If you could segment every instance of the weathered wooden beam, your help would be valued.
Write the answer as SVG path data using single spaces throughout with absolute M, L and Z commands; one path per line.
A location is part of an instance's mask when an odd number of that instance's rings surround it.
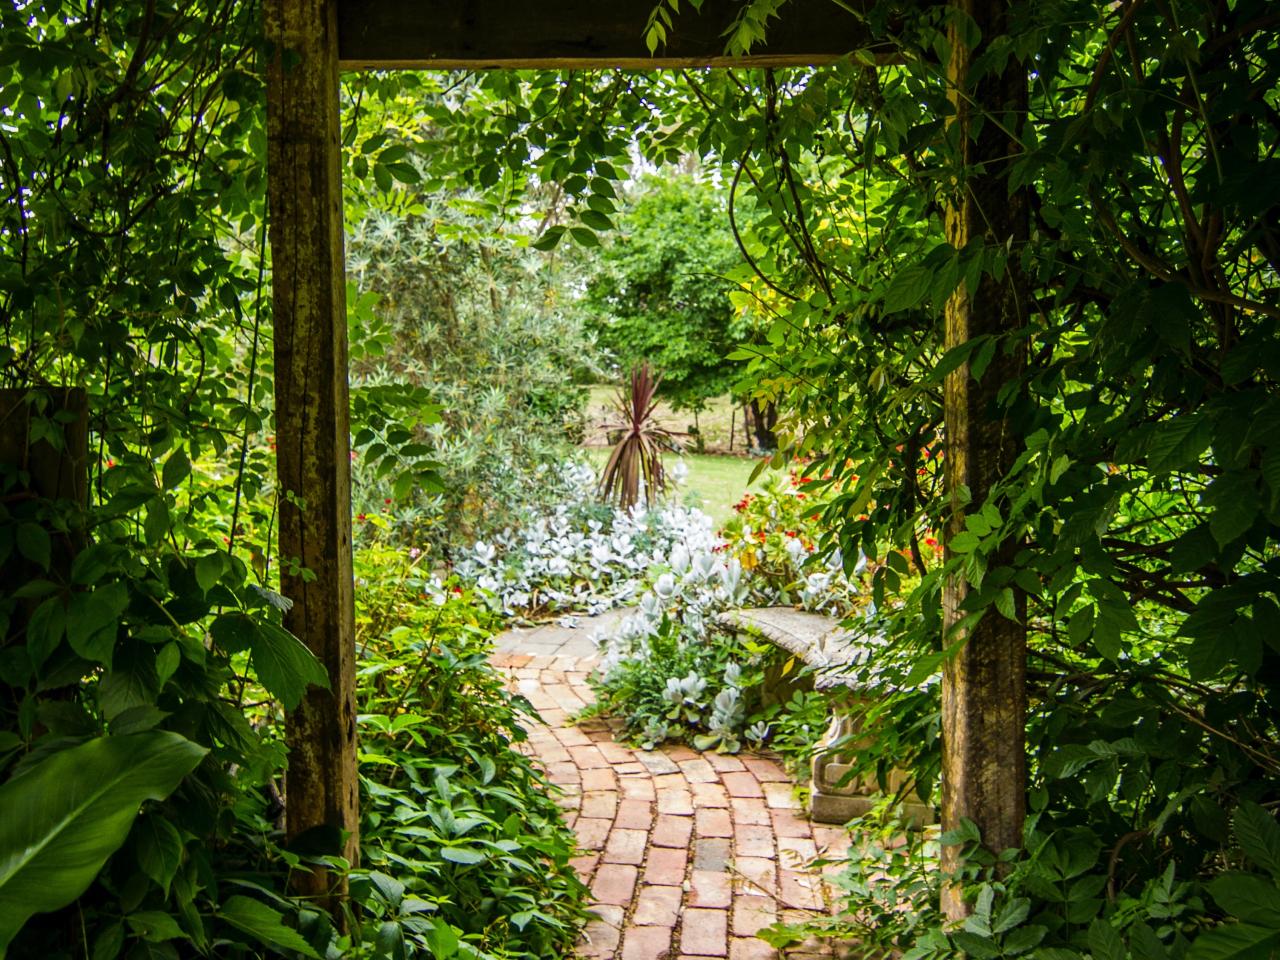
M 266 35 L 274 51 L 268 73 L 268 137 L 269 211 L 273 288 L 275 400 L 279 500 L 279 549 L 282 591 L 294 602 L 284 622 L 326 666 L 332 690 L 310 689 L 299 708 L 287 717 L 286 738 L 290 750 L 286 783 L 287 833 L 291 839 L 314 829 L 343 830 L 348 836 L 343 854 L 354 863 L 358 856 L 358 800 L 356 748 L 354 609 L 351 537 L 349 416 L 336 3 L 332 0 L 267 0 L 264 11 Z M 319 873 L 301 879 L 304 892 L 319 896 L 332 892 L 329 877 Z
M 1024 191 L 1009 192 L 1008 170 L 1021 149 L 1017 140 L 1027 109 L 1028 77 L 1024 66 L 1011 59 L 1001 72 L 970 78 L 970 67 L 983 48 L 967 49 L 957 29 L 951 29 L 952 56 L 949 75 L 966 172 L 947 211 L 947 239 L 959 250 L 974 240 L 1013 251 L 1007 273 L 997 278 L 985 273 L 972 295 L 962 281 L 946 307 L 946 347 L 953 348 L 981 336 L 1001 337 L 995 358 L 976 381 L 967 362 L 946 378 L 944 404 L 947 441 L 947 482 L 954 501 L 947 539 L 964 530 L 964 509 L 957 496 L 962 485 L 969 489 L 973 508 L 985 504 L 995 482 L 1010 469 L 1021 444 L 996 402 L 999 390 L 1023 370 L 1026 352 L 1020 346 L 1006 352 L 1010 334 L 1024 327 L 1026 298 L 1016 261 L 1029 236 L 1028 204 Z M 1018 596 L 1015 622 L 990 609 L 969 632 L 965 644 L 944 667 L 942 690 L 943 762 L 942 827 L 955 830 L 965 818 L 978 825 L 984 846 L 994 852 L 1020 846 L 1025 809 L 1025 666 L 1026 652 L 1025 597 Z M 1007 0 L 952 0 L 980 28 L 983 43 L 1006 32 Z M 970 585 L 961 577 L 953 577 L 944 590 L 944 625 L 948 645 L 959 639 L 955 631 Z M 959 885 L 944 887 L 943 909 L 955 920 L 968 913 Z M 945 847 L 941 864 L 945 874 L 958 865 L 958 847 Z M 991 562 L 1008 565 L 1018 544 L 1006 543 Z
M 741 0 L 705 0 L 700 12 L 683 3 L 665 43 L 653 57 L 645 44 L 645 25 L 658 0 L 338 0 L 340 63 L 344 69 L 375 68 L 556 68 L 641 69 L 710 66 L 789 66 L 828 63 L 859 49 L 874 49 L 874 40 L 859 21 L 831 0 L 791 0 L 769 25 L 767 42 L 745 58 L 725 58 L 723 31 L 741 8 Z

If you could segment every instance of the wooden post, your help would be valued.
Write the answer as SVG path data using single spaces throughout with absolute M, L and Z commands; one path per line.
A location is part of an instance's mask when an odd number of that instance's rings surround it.
M 1020 846 L 1025 809 L 1025 598 L 1020 595 L 1015 605 L 1019 623 L 990 610 L 970 631 L 964 647 L 945 665 L 942 684 L 943 768 L 942 829 L 958 828 L 963 817 L 978 825 L 984 846 L 993 851 Z M 1028 208 L 1025 193 L 1008 193 L 1008 168 L 1020 149 L 1017 140 L 1027 108 L 1027 74 L 1014 59 L 1003 71 L 971 80 L 966 74 L 982 47 L 967 50 L 959 30 L 951 28 L 951 94 L 966 173 L 947 212 L 948 240 L 959 249 L 980 238 L 987 246 L 1010 250 L 1010 267 L 1003 276 L 984 275 L 972 296 L 961 282 L 946 310 L 946 345 L 949 349 L 980 336 L 1004 337 L 1025 325 L 1026 303 L 1017 260 L 1028 239 Z M 1007 340 L 1001 339 L 996 355 L 980 379 L 974 381 L 967 362 L 946 379 L 944 404 L 947 439 L 947 481 L 954 500 L 949 537 L 964 530 L 964 512 L 955 496 L 962 484 L 968 487 L 975 509 L 986 501 L 993 485 L 1011 466 L 1021 445 L 995 402 L 1000 388 L 1021 372 L 1026 360 L 1022 347 L 1006 353 Z M 953 5 L 973 19 L 980 30 L 983 44 L 1006 31 L 1006 0 L 954 0 Z M 961 638 L 951 629 L 964 616 L 960 609 L 970 586 L 958 576 L 947 583 L 944 595 L 944 626 L 947 645 Z M 956 920 L 969 913 L 958 885 L 948 885 L 943 891 L 943 910 Z M 958 847 L 943 850 L 942 869 L 947 874 L 958 866 Z M 1008 564 L 1018 545 L 1009 543 L 992 563 Z
M 346 831 L 344 855 L 354 863 L 358 854 L 358 802 L 354 681 L 354 612 L 351 538 L 349 414 L 340 148 L 340 110 L 335 0 L 266 0 L 265 34 L 273 49 L 268 76 L 269 213 L 274 305 L 274 362 L 279 501 L 279 548 L 282 590 L 294 603 L 284 622 L 326 666 L 332 691 L 313 688 L 287 720 L 286 739 L 290 750 L 286 783 L 286 826 L 291 839 L 309 831 Z M 301 877 L 299 887 L 311 895 L 335 894 L 326 875 Z

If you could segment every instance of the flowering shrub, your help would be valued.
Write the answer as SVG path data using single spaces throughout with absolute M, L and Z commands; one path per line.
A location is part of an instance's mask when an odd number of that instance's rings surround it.
M 737 559 L 749 576 L 755 593 L 774 603 L 793 603 L 808 610 L 842 616 L 864 602 L 866 597 L 861 581 L 846 576 L 843 556 L 838 547 L 823 553 L 820 516 L 831 488 L 793 471 L 787 475 L 772 475 L 759 493 L 747 493 L 735 505 L 736 516 L 723 528 L 724 551 Z M 867 569 L 866 559 L 860 556 L 851 573 L 856 578 Z

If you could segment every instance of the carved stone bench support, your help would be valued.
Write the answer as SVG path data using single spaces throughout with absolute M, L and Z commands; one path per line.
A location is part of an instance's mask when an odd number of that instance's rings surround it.
M 767 640 L 818 671 L 817 690 L 852 689 L 865 699 L 875 691 L 856 689 L 839 668 L 868 655 L 864 642 L 851 640 L 835 619 L 782 606 L 733 610 L 717 617 L 721 625 L 737 634 Z M 870 734 L 859 737 L 857 701 L 852 709 L 834 710 L 828 730 L 817 745 L 811 764 L 810 816 L 817 822 L 841 824 L 869 812 L 885 796 L 874 778 L 851 776 L 853 753 L 872 739 Z M 904 804 L 904 813 L 914 828 L 935 823 L 933 808 L 914 799 L 907 773 L 894 769 L 889 773 L 887 786 L 890 793 L 913 797 Z M 773 700 L 785 699 L 790 690 L 774 691 Z M 835 743 L 842 745 L 835 750 L 828 749 Z
M 857 719 L 847 714 L 835 713 L 824 737 L 819 742 L 811 762 L 810 816 L 815 822 L 841 824 L 868 813 L 884 796 L 874 778 L 853 776 L 850 752 L 862 743 L 854 738 L 858 732 Z M 914 829 L 936 822 L 932 807 L 913 800 L 903 803 L 904 813 Z M 889 772 L 887 786 L 890 793 L 913 796 L 907 774 L 895 768 Z M 842 741 L 843 747 L 833 752 L 829 746 Z

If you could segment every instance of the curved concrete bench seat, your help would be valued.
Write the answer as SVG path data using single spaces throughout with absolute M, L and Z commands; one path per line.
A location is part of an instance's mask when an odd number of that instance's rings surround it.
M 878 692 L 875 681 L 865 680 L 866 672 L 850 669 L 865 665 L 875 652 L 879 639 L 845 630 L 837 619 L 784 606 L 736 609 L 716 616 L 716 623 L 733 634 L 765 640 L 786 651 L 813 669 L 813 687 L 819 691 L 843 688 L 851 691 L 853 709 L 847 713 L 834 709 L 830 725 L 818 744 L 811 765 L 810 815 L 816 822 L 841 823 L 866 814 L 883 796 L 874 778 L 851 777 L 851 754 L 870 739 L 871 734 L 859 737 L 857 702 L 875 699 Z M 904 803 L 906 815 L 916 827 L 936 822 L 933 807 L 917 802 Z M 912 795 L 908 774 L 895 768 L 888 777 L 888 789 L 897 795 Z M 836 752 L 828 748 L 837 741 L 843 745 Z

